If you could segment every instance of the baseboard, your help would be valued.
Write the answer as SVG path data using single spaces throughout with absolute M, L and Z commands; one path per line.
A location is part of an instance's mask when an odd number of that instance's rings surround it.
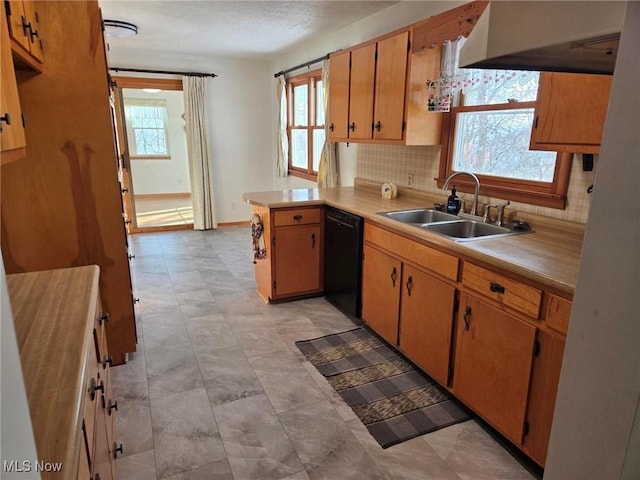
M 218 228 L 222 227 L 241 226 L 249 226 L 250 222 L 248 219 L 244 221 L 226 222 L 222 222 L 218 223 Z
M 182 198 L 186 199 L 191 198 L 191 192 L 181 192 L 177 193 L 166 193 L 144 194 L 134 194 L 134 200 L 146 200 L 167 199 L 175 199 Z

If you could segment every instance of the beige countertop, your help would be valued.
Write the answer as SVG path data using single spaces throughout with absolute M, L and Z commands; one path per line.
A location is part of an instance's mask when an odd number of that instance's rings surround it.
M 413 195 L 402 194 L 396 199 L 383 199 L 376 188 L 337 187 L 322 189 L 296 189 L 292 190 L 244 193 L 243 200 L 252 205 L 273 208 L 320 205 L 328 205 L 348 211 L 422 242 L 455 253 L 463 258 L 482 262 L 533 280 L 560 293 L 574 295 L 582 246 L 583 226 L 551 219 L 544 221 L 544 217 L 531 218 L 512 211 L 509 217 L 525 218 L 535 231 L 520 235 L 462 242 L 453 241 L 437 234 L 378 215 L 381 212 L 423 207 L 432 207 L 434 197 L 417 192 Z M 446 201 L 444 194 L 438 201 Z
M 87 352 L 91 341 L 98 295 L 99 267 L 89 266 L 7 275 L 7 283 L 16 330 L 16 335 L 36 446 L 39 460 L 46 462 L 63 462 L 63 468 L 60 474 L 44 473 L 42 478 L 71 479 L 76 478 L 80 451 L 85 393 L 83 387 Z

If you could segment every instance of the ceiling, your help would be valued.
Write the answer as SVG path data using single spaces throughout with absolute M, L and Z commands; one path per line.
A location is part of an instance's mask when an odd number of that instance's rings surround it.
M 302 0 L 294 1 L 250 1 L 246 0 L 226 1 L 203 0 L 199 1 L 153 0 L 143 1 L 99 0 L 104 18 L 129 22 L 138 26 L 138 35 L 126 38 L 109 38 L 110 48 L 193 55 L 205 55 L 249 59 L 269 59 L 292 48 L 297 43 L 313 36 L 336 31 L 399 2 L 393 1 L 357 1 L 335 0 L 311 1 Z

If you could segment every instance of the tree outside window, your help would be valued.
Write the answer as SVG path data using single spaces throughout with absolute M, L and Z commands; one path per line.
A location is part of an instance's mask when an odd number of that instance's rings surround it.
M 325 140 L 323 90 L 321 75 L 321 70 L 318 70 L 287 79 L 288 131 L 289 145 L 289 157 L 288 164 L 289 174 L 316 181 L 319 167 L 320 157 Z
M 479 74 L 483 81 L 479 81 L 462 96 L 459 106 L 452 108 L 448 138 L 444 143 L 440 182 L 454 171 L 465 171 L 474 173 L 480 178 L 483 194 L 500 198 L 523 201 L 534 204 L 563 208 L 565 203 L 571 159 L 570 155 L 530 150 L 529 146 L 538 87 L 539 72 L 507 72 L 507 80 L 493 82 Z

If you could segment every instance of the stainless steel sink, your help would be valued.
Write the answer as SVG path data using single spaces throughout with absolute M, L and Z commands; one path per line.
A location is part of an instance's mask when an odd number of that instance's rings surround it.
M 459 220 L 460 217 L 433 209 L 423 208 L 425 209 L 417 209 L 397 211 L 379 213 L 379 214 L 388 218 L 396 220 L 403 223 L 422 225 L 425 224 L 430 224 L 435 222 L 439 222 Z
M 377 214 L 430 232 L 439 234 L 457 242 L 494 238 L 531 232 L 527 225 L 527 229 L 511 229 L 496 225 L 482 222 L 478 217 L 465 214 L 458 216 L 432 209 L 424 208 L 379 213 Z
M 527 232 L 523 231 L 513 230 L 504 227 L 471 220 L 460 220 L 451 222 L 426 224 L 421 226 L 422 229 L 446 236 L 456 241 L 466 241 L 483 238 L 494 238 L 504 236 L 508 236 Z

